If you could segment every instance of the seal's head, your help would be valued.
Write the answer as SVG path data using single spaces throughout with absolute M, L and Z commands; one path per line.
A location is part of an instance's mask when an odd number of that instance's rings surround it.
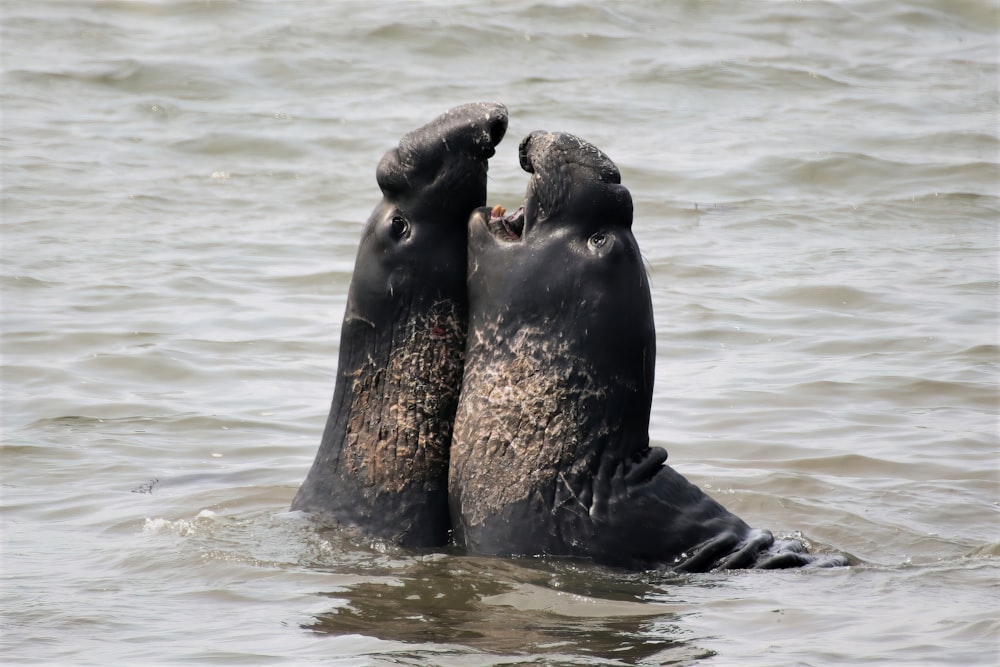
M 607 155 L 589 142 L 570 134 L 535 131 L 523 139 L 518 150 L 521 166 L 531 176 L 523 206 L 507 216 L 502 207 L 476 209 L 470 221 L 469 269 L 470 331 L 496 326 L 504 338 L 517 341 L 518 330 L 536 330 L 564 342 L 566 354 L 588 360 L 596 374 L 633 390 L 629 419 L 642 431 L 647 427 L 655 357 L 655 333 L 647 274 L 632 229 L 633 207 L 630 193 L 621 183 L 620 171 Z
M 505 133 L 508 121 L 506 107 L 496 103 L 472 103 L 453 108 L 430 123 L 405 135 L 396 147 L 384 154 L 375 175 L 383 197 L 368 220 L 360 245 L 351 290 L 351 308 L 347 315 L 377 322 L 383 313 L 392 322 L 399 322 L 398 312 L 385 307 L 391 302 L 408 309 L 414 301 L 438 300 L 443 296 L 464 301 L 464 276 L 466 261 L 465 223 L 470 212 L 486 202 L 487 162 Z

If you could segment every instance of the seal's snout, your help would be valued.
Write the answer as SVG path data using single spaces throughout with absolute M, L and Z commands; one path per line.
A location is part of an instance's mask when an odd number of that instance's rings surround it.
M 467 108 L 470 116 L 468 126 L 471 130 L 471 141 L 473 156 L 482 159 L 487 159 L 495 155 L 495 148 L 504 138 L 508 125 L 508 113 L 506 107 L 498 103 L 479 103 L 460 108 Z
M 572 134 L 557 132 L 534 131 L 522 139 L 519 145 L 519 159 L 522 169 L 529 173 L 538 173 L 546 171 L 558 171 L 561 165 L 571 165 L 579 175 L 610 184 L 620 184 L 621 179 L 619 170 L 612 160 L 597 147 L 585 140 Z
M 532 138 L 538 132 L 533 132 L 523 138 L 519 144 L 518 151 L 519 163 L 524 172 L 533 173 L 533 169 L 528 151 Z
M 469 180 L 482 181 L 481 187 L 485 188 L 486 161 L 495 154 L 495 147 L 504 137 L 508 124 L 508 112 L 503 104 L 492 102 L 477 102 L 454 107 L 427 124 L 408 133 L 400 139 L 398 146 L 385 154 L 376 171 L 376 178 L 384 194 L 390 196 L 398 196 L 415 188 L 443 177 L 442 183 Z
M 495 148 L 504 137 L 508 126 L 508 112 L 503 104 L 492 102 L 481 102 L 462 105 L 451 109 L 430 125 L 444 144 L 445 150 L 468 155 L 475 159 L 487 159 L 495 155 Z
M 493 147 L 499 144 L 505 135 L 508 125 L 508 114 L 506 108 L 502 105 L 498 104 L 489 117 L 488 128 L 490 142 Z

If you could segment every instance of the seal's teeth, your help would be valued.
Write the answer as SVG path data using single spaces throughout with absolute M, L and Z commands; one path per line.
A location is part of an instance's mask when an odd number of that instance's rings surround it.
M 492 208 L 491 213 L 491 217 L 498 218 L 502 217 L 505 213 L 504 207 L 500 205 L 497 205 Z

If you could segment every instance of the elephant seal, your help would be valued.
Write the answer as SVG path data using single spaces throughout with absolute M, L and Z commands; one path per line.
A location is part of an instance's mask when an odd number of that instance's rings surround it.
M 777 542 L 769 531 L 755 530 L 665 464 L 666 451 L 649 445 L 648 427 L 653 388 L 655 336 L 651 298 L 646 272 L 632 230 L 633 203 L 614 163 L 596 147 L 570 134 L 533 132 L 519 144 L 520 164 L 531 175 L 523 208 L 507 216 L 501 207 L 477 209 L 469 220 L 469 329 L 463 382 L 451 448 L 449 492 L 455 542 L 474 552 L 492 555 L 549 555 L 581 558 L 628 569 L 672 568 L 683 571 L 755 567 L 770 568 L 802 565 L 816 561 L 798 541 Z M 833 565 L 845 562 L 836 557 L 822 562 Z
M 447 542 L 450 528 L 447 500 L 448 451 L 463 369 L 467 321 L 466 274 L 468 216 L 486 201 L 487 162 L 507 129 L 507 109 L 498 103 L 477 103 L 457 107 L 407 135 L 381 159 L 375 175 L 383 196 L 366 223 L 359 247 L 344 316 L 334 396 L 321 442 L 312 466 L 290 508 L 312 513 L 338 524 L 356 526 L 365 533 L 411 547 L 439 546 Z

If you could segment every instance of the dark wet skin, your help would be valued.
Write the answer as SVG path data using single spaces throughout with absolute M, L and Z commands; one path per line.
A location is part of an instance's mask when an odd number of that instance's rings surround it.
M 520 164 L 531 176 L 524 206 L 508 214 L 501 206 L 476 210 L 469 223 L 469 329 L 464 378 L 451 447 L 449 498 L 456 543 L 478 553 L 497 555 L 546 555 L 582 558 L 629 569 L 667 568 L 690 572 L 727 569 L 846 565 L 849 561 L 841 555 L 810 554 L 800 540 L 776 540 L 769 531 L 754 529 L 665 464 L 666 451 L 649 445 L 648 428 L 653 385 L 655 340 L 649 284 L 632 230 L 632 200 L 613 162 L 593 145 L 569 134 L 534 132 L 520 143 Z
M 306 511 L 329 523 L 356 527 L 363 533 L 413 547 L 441 546 L 448 541 L 450 526 L 447 504 L 448 450 L 462 373 L 467 323 L 466 269 L 467 259 L 467 220 L 472 210 L 485 204 L 487 163 L 507 128 L 507 111 L 501 104 L 479 103 L 456 107 L 402 138 L 381 160 L 375 173 L 382 196 L 365 227 L 359 248 L 343 323 L 335 389 L 329 416 L 314 463 L 292 504 L 292 509 Z

